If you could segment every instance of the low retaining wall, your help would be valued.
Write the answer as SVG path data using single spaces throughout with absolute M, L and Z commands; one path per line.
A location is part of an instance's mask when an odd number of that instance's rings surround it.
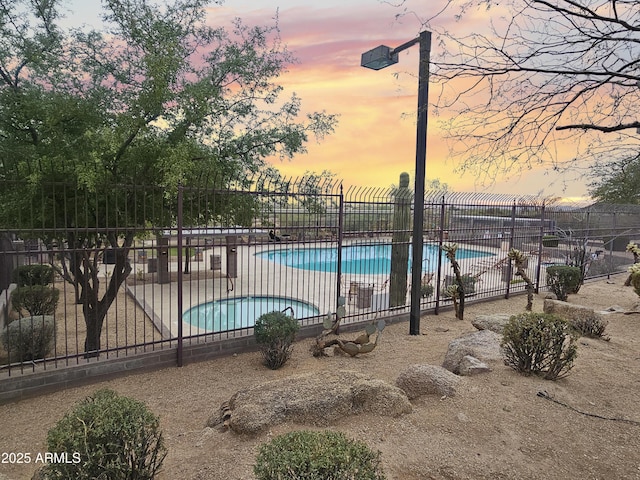
M 171 347 L 159 348 L 150 352 L 137 353 L 130 356 L 121 356 L 117 358 L 93 359 L 82 360 L 87 363 L 66 367 L 53 367 L 49 370 L 30 373 L 19 373 L 15 376 L 0 379 L 0 404 L 7 403 L 50 392 L 105 381 L 125 374 L 162 369 L 177 366 L 178 355 L 177 348 L 177 340 L 173 340 Z M 209 360 L 238 353 L 254 351 L 258 348 L 253 335 L 246 336 L 190 345 L 188 338 L 183 341 L 183 365 Z M 320 324 L 301 327 L 296 338 L 300 339 L 317 337 L 322 331 L 324 327 Z M 364 321 L 344 324 L 339 328 L 341 333 L 360 331 L 373 320 L 369 319 Z M 409 312 L 383 317 L 388 326 L 400 322 L 409 322 Z M 422 310 L 421 314 L 433 313 L 434 309 Z M 451 310 L 451 305 L 444 306 L 440 305 L 440 309 Z M 475 300 L 481 302 L 495 300 L 492 298 Z
M 84 364 L 31 373 L 21 373 L 14 377 L 0 379 L 0 404 L 16 401 L 33 396 L 72 387 L 105 381 L 123 374 L 160 369 L 177 366 L 177 340 L 172 342 L 175 346 L 168 347 L 149 352 L 139 353 L 125 357 L 103 359 L 86 359 Z M 218 341 L 188 345 L 189 339 L 185 339 L 183 346 L 183 365 L 217 358 L 233 354 L 254 351 L 258 349 L 255 338 L 251 335 L 235 338 L 228 338 Z M 298 339 L 317 337 L 323 329 L 322 325 L 303 326 L 297 335 Z M 342 325 L 339 332 L 345 333 L 362 330 L 369 321 Z M 408 320 L 409 313 L 384 318 L 387 324 Z

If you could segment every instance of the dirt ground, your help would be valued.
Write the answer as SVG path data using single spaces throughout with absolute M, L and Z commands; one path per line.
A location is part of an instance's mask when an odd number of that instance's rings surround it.
M 383 468 L 389 479 L 510 479 L 640 479 L 640 314 L 611 313 L 606 331 L 611 340 L 581 338 L 574 368 L 566 378 L 554 382 L 521 375 L 503 365 L 494 365 L 491 372 L 461 379 L 455 397 L 426 396 L 413 401 L 413 412 L 398 418 L 366 414 L 343 419 L 326 427 L 362 440 L 382 454 Z M 313 358 L 309 352 L 313 339 L 296 342 L 293 356 L 283 368 L 274 372 L 263 366 L 257 352 L 148 373 L 139 373 L 96 384 L 62 391 L 0 406 L 0 453 L 30 452 L 32 457 L 46 450 L 46 431 L 76 403 L 99 388 L 107 387 L 145 402 L 159 416 L 169 450 L 159 479 L 253 479 L 252 468 L 259 445 L 276 435 L 297 429 L 318 427 L 289 424 L 279 425 L 264 434 L 250 437 L 204 427 L 207 418 L 238 390 L 264 381 L 309 371 L 350 369 L 393 383 L 404 366 L 416 363 L 441 364 L 450 340 L 474 329 L 469 320 L 481 313 L 520 313 L 524 308 L 527 298 L 518 295 L 510 299 L 467 305 L 465 321 L 455 320 L 452 310 L 422 317 L 420 336 L 408 336 L 408 322 L 387 327 L 376 350 L 358 358 L 340 357 Z M 624 274 L 610 279 L 588 283 L 568 301 L 601 310 L 614 305 L 629 309 L 639 300 L 630 287 L 623 287 Z M 0 479 L 29 479 L 38 465 L 0 463 Z M 542 310 L 543 296 L 536 297 L 533 310 Z M 553 400 L 539 396 L 537 392 L 546 392 Z

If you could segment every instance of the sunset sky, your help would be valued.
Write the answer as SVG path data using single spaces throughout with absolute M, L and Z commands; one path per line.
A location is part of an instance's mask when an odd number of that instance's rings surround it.
M 226 0 L 222 6 L 211 6 L 209 20 L 214 25 L 227 26 L 234 17 L 240 17 L 246 25 L 271 25 L 277 13 L 282 41 L 298 60 L 280 80 L 289 95 L 294 92 L 302 99 L 304 111 L 324 111 L 340 115 L 336 131 L 318 144 L 311 140 L 307 153 L 288 161 L 275 160 L 274 164 L 286 175 L 297 176 L 308 170 L 330 170 L 347 185 L 387 187 L 398 182 L 399 173 L 409 171 L 412 185 L 415 163 L 418 51 L 417 45 L 400 54 L 399 63 L 378 72 L 360 67 L 360 57 L 363 52 L 382 44 L 395 47 L 418 36 L 422 21 L 434 16 L 445 3 L 438 0 L 427 2 L 423 0 L 324 0 L 320 2 L 308 2 L 304 0 Z M 439 130 L 438 118 L 429 112 L 426 178 L 440 180 L 449 184 L 451 190 L 468 192 L 476 191 L 530 195 L 541 194 L 577 198 L 588 194 L 584 181 L 567 181 L 551 171 L 532 170 L 508 180 L 501 179 L 488 186 L 476 185 L 472 175 L 458 175 Z M 99 1 L 73 0 L 67 4 L 74 13 L 68 19 L 91 23 L 97 16 Z M 481 29 L 489 20 L 475 13 L 462 25 L 452 25 L 448 28 L 473 28 L 473 21 Z M 438 47 L 434 37 L 432 55 Z

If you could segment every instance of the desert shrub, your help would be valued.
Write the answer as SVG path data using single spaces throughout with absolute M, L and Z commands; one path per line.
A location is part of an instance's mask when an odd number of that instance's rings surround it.
M 573 319 L 570 322 L 573 327 L 583 336 L 593 338 L 602 338 L 609 341 L 609 337 L 604 335 L 604 334 L 608 321 L 598 316 L 586 316 L 581 318 Z
M 22 362 L 45 358 L 52 348 L 55 336 L 55 326 L 54 317 L 46 315 L 40 315 L 21 318 L 10 323 L 4 332 L 2 332 L 2 344 L 7 351 L 11 362 Z
M 505 359 L 505 364 L 519 372 L 528 375 L 532 374 L 539 375 L 546 379 L 553 380 L 566 376 L 573 366 L 574 361 L 577 355 L 577 340 L 579 336 L 573 327 L 566 321 L 555 315 L 529 312 L 512 317 L 505 327 L 501 345 Z
M 53 281 L 54 275 L 54 271 L 51 265 L 37 264 L 31 265 L 23 265 L 16 268 L 13 272 L 13 282 L 17 284 L 18 287 L 38 285 L 50 285 Z
M 103 389 L 81 402 L 75 409 L 68 413 L 47 433 L 47 450 L 51 452 L 76 452 L 81 455 L 78 463 L 56 463 L 47 465 L 44 469 L 45 479 L 64 479 L 87 480 L 91 479 L 130 480 L 153 479 L 160 469 L 166 454 L 163 436 L 159 426 L 159 419 L 141 402 L 118 394 L 108 389 Z
M 465 296 L 467 296 L 475 293 L 475 285 L 477 281 L 476 277 L 469 275 L 462 275 L 461 277 L 462 281 L 462 285 L 464 290 Z M 443 297 L 451 297 L 451 293 L 447 289 L 448 286 L 457 284 L 454 276 L 453 278 L 453 283 L 445 284 L 445 288 L 443 292 Z
M 427 298 L 433 295 L 434 290 L 434 286 L 429 284 L 422 284 L 421 287 L 420 291 L 422 299 L 423 298 Z
M 628 270 L 630 274 L 629 279 L 627 284 L 630 284 L 633 288 L 635 293 L 640 296 L 640 263 L 634 263 Z
M 46 315 L 54 315 L 59 299 L 59 290 L 45 285 L 34 285 L 28 286 L 16 287 L 11 296 L 12 307 L 19 312 L 23 310 L 28 311 L 31 316 Z
M 564 266 L 551 266 L 546 269 L 546 281 L 547 285 L 556 296 L 558 300 L 566 301 L 569 294 L 577 292 L 582 281 L 581 269 L 579 267 L 562 265 Z
M 275 437 L 269 442 L 261 445 L 254 467 L 254 474 L 258 480 L 269 480 L 273 479 L 286 480 L 302 479 L 311 480 L 382 480 L 386 478 L 380 465 L 380 452 L 374 452 L 363 442 L 349 439 L 343 433 L 327 431 L 297 431 Z
M 254 328 L 254 335 L 263 356 L 264 364 L 268 367 L 274 370 L 280 368 L 290 358 L 296 333 L 299 329 L 299 324 L 294 318 L 278 311 L 274 311 L 262 315 L 256 320 Z

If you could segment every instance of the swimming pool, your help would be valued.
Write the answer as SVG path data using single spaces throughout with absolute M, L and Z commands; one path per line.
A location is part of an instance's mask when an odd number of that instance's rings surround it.
M 257 257 L 295 268 L 326 272 L 337 272 L 337 248 L 322 247 L 320 248 L 286 248 L 256 253 Z M 342 272 L 353 274 L 389 274 L 391 269 L 391 244 L 350 245 L 342 247 Z M 444 263 L 448 262 L 444 252 L 441 252 L 437 245 L 423 245 L 423 271 L 434 271 L 437 267 L 437 257 L 439 250 Z M 488 252 L 464 248 L 457 248 L 456 259 L 480 258 L 495 255 Z
M 198 328 L 213 332 L 218 332 L 244 328 L 253 327 L 257 318 L 263 314 L 275 311 L 283 311 L 297 319 L 316 316 L 320 314 L 319 309 L 313 305 L 305 302 L 285 297 L 261 296 L 247 296 L 227 298 L 201 304 L 191 308 L 182 315 L 182 320 Z

